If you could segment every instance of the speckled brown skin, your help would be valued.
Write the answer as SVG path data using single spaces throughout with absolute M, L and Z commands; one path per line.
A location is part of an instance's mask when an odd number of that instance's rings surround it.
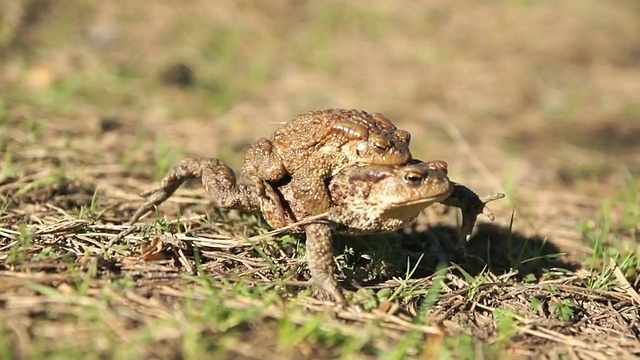
M 291 175 L 291 186 L 296 198 L 305 203 L 305 207 L 313 214 L 318 214 L 327 210 L 331 204 L 325 181 L 347 165 L 362 164 L 382 164 L 399 165 L 407 163 L 412 157 L 409 149 L 410 135 L 407 131 L 397 129 L 383 114 L 370 114 L 364 111 L 349 109 L 328 109 L 302 114 L 275 131 L 271 139 L 261 138 L 247 151 L 244 161 L 243 175 L 249 183 L 253 183 L 260 194 L 265 194 L 274 201 L 276 211 L 282 214 L 283 210 L 281 205 L 277 203 L 277 196 L 271 184 Z
M 328 186 L 332 206 L 326 213 L 327 219 L 341 226 L 341 233 L 353 235 L 396 230 L 406 225 L 418 215 L 420 211 L 432 203 L 442 201 L 449 195 L 453 187 L 447 176 L 447 164 L 442 161 L 423 162 L 413 161 L 406 165 L 353 165 L 345 168 L 331 179 Z M 285 218 L 278 218 L 267 206 L 273 206 L 270 201 L 263 204 L 262 213 L 269 224 L 274 227 L 286 226 L 313 215 L 304 202 L 297 199 L 290 184 L 282 184 L 276 189 L 286 207 Z
M 447 176 L 447 165 L 444 161 L 421 162 L 417 160 L 403 166 L 377 165 L 348 166 L 334 176 L 328 186 L 332 205 L 321 220 L 301 225 L 288 230 L 294 232 L 306 232 L 307 262 L 314 282 L 342 305 L 345 299 L 333 275 L 332 232 L 354 235 L 377 232 L 394 231 L 408 224 L 425 208 L 435 202 L 446 202 L 449 197 L 454 197 L 453 206 L 462 207 L 463 217 L 473 217 L 474 222 L 478 213 L 483 211 L 484 203 L 472 192 L 463 186 L 450 182 Z M 233 171 L 217 159 L 203 158 L 183 159 L 174 166 L 157 187 L 143 193 L 147 200 L 133 215 L 131 223 L 137 221 L 139 217 L 164 201 L 187 179 L 201 178 L 204 186 L 216 206 L 261 213 L 270 226 L 277 228 L 305 219 L 312 214 L 305 202 L 297 199 L 290 182 L 284 182 L 275 189 L 279 200 L 275 201 L 266 196 L 260 196 L 252 185 L 237 183 Z M 276 203 L 284 205 L 285 212 L 283 217 L 274 210 L 278 207 Z M 454 191 L 463 194 L 458 197 Z

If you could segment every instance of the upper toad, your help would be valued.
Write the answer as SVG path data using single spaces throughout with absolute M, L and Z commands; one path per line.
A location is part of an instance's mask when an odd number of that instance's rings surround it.
M 290 186 L 295 197 L 313 214 L 321 213 L 330 207 L 330 199 L 325 181 L 346 166 L 353 164 L 384 164 L 399 165 L 407 163 L 412 157 L 409 149 L 410 135 L 407 131 L 400 130 L 381 114 L 349 109 L 328 109 L 302 114 L 275 131 L 271 139 L 261 138 L 246 152 L 242 172 L 246 180 L 256 186 L 259 194 L 266 193 L 275 203 L 275 210 L 282 215 L 282 210 L 271 184 L 291 175 Z

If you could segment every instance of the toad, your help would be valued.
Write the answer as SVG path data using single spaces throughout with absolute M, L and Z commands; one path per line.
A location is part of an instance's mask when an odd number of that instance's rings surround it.
M 321 289 L 328 293 L 340 304 L 345 304 L 344 296 L 333 275 L 332 232 L 353 235 L 393 231 L 409 224 L 424 209 L 435 202 L 447 203 L 462 208 L 464 229 L 465 220 L 472 228 L 477 215 L 485 210 L 485 203 L 499 197 L 482 200 L 469 189 L 461 185 L 451 182 L 447 176 L 447 164 L 443 161 L 422 162 L 415 159 L 406 165 L 351 165 L 344 168 L 330 179 L 328 184 L 331 206 L 320 219 L 308 209 L 305 202 L 296 198 L 292 180 L 281 182 L 274 190 L 279 199 L 274 200 L 268 196 L 260 196 L 254 186 L 244 183 L 237 183 L 233 170 L 217 159 L 209 158 L 190 158 L 178 162 L 156 187 L 141 194 L 147 200 L 132 216 L 131 223 L 135 222 L 144 214 L 167 199 L 187 179 L 200 178 L 205 189 L 210 195 L 215 206 L 223 208 L 233 208 L 245 211 L 261 213 L 269 225 L 275 228 L 302 222 L 288 231 L 306 233 L 306 254 L 308 266 L 313 280 Z M 283 217 L 276 210 L 280 205 L 285 212 Z
M 254 185 L 260 195 L 265 194 L 273 200 L 278 214 L 283 215 L 282 205 L 276 202 L 277 196 L 272 187 L 273 183 L 290 176 L 290 186 L 295 198 L 304 203 L 305 208 L 312 214 L 322 213 L 330 207 L 330 198 L 325 182 L 347 165 L 358 164 L 384 164 L 397 165 L 406 164 L 412 157 L 409 149 L 410 135 L 407 131 L 397 129 L 393 123 L 381 114 L 351 109 L 327 109 L 301 114 L 275 131 L 271 139 L 261 138 L 246 152 L 242 172 L 246 180 Z

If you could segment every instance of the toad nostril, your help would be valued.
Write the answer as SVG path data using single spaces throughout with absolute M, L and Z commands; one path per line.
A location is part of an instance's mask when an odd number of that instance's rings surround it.
M 397 134 L 398 139 L 404 143 L 409 143 L 411 139 L 411 135 L 409 132 L 401 130 L 399 130 L 398 129 Z

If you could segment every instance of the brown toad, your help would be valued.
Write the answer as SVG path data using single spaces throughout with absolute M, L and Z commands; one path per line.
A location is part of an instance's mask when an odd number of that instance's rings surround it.
M 408 224 L 425 208 L 435 202 L 446 203 L 448 198 L 454 198 L 452 205 L 461 207 L 464 218 L 475 218 L 484 208 L 486 203 L 465 187 L 451 182 L 447 176 L 447 165 L 444 161 L 421 162 L 416 160 L 406 165 L 352 165 L 344 168 L 330 180 L 328 187 L 332 205 L 321 219 L 301 224 L 289 231 L 306 232 L 307 263 L 314 281 L 320 288 L 327 292 L 339 303 L 344 304 L 344 297 L 333 275 L 332 232 L 354 235 L 376 232 L 394 231 Z M 200 178 L 206 191 L 210 194 L 215 206 L 261 213 L 272 227 L 277 228 L 303 220 L 312 214 L 305 202 L 297 199 L 291 182 L 282 182 L 274 190 L 279 198 L 275 200 L 257 194 L 254 186 L 236 182 L 234 171 L 217 159 L 205 158 L 184 159 L 175 165 L 157 187 L 143 193 L 147 200 L 133 215 L 131 223 L 135 222 L 145 213 L 165 200 L 187 179 Z M 279 215 L 276 210 L 279 205 L 284 205 L 285 216 Z
M 273 189 L 273 183 L 291 175 L 291 186 L 294 196 L 301 201 L 312 214 L 322 213 L 330 207 L 330 198 L 327 191 L 325 181 L 348 165 L 359 164 L 384 164 L 399 165 L 407 163 L 412 157 L 409 149 L 410 135 L 407 131 L 398 129 L 385 117 L 379 113 L 370 114 L 364 111 L 349 109 L 328 109 L 301 114 L 275 131 L 271 139 L 261 138 L 247 151 L 243 166 L 243 175 L 248 182 L 254 184 L 260 194 L 264 193 L 274 201 L 278 213 L 282 215 L 282 206 L 275 201 L 277 197 Z

